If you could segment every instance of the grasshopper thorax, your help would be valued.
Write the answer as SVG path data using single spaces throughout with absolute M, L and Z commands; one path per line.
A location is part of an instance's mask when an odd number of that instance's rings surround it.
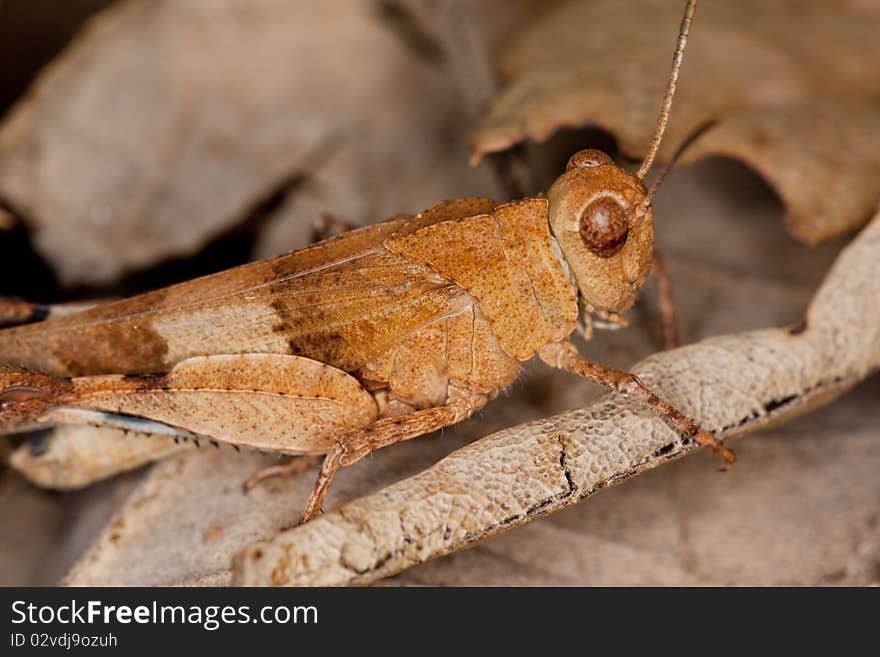
M 584 150 L 575 154 L 569 161 L 566 172 L 558 178 L 548 192 L 550 228 L 570 269 L 584 308 L 603 316 L 613 317 L 631 307 L 650 269 L 653 249 L 653 216 L 645 186 L 637 177 L 616 166 L 606 154 L 596 150 Z

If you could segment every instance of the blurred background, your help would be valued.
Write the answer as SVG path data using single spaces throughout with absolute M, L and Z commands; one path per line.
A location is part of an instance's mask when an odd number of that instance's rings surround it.
M 22 96 L 41 68 L 48 64 L 68 43 L 82 23 L 96 12 L 112 4 L 111 0 L 73 0 L 62 2 L 51 0 L 3 0 L 0 4 L 0 61 L 4 62 L 0 70 L 0 114 L 6 114 L 14 102 Z M 30 298 L 43 298 L 47 301 L 61 300 L 63 296 L 47 263 L 32 249 L 23 225 L 19 224 L 14 229 L 6 232 L 0 242 L 0 294 Z

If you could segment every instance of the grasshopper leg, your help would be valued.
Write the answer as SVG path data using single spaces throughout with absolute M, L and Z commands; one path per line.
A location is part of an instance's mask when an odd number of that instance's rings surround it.
M 322 455 L 304 455 L 302 456 L 294 456 L 288 462 L 265 468 L 255 473 L 247 479 L 243 485 L 244 492 L 248 492 L 257 486 L 264 480 L 276 477 L 291 477 L 299 474 L 305 471 L 311 467 L 321 462 Z
M 728 469 L 736 460 L 734 452 L 725 447 L 723 442 L 697 426 L 692 420 L 645 386 L 636 375 L 604 366 L 582 358 L 573 344 L 567 342 L 553 343 L 543 348 L 539 354 L 546 363 L 573 373 L 629 396 L 638 397 L 651 406 L 683 436 L 701 445 L 707 446 L 723 456 L 725 462 L 723 469 Z
M 677 326 L 677 321 L 671 281 L 665 266 L 665 260 L 660 252 L 655 250 L 653 256 L 651 273 L 657 281 L 659 311 L 663 330 L 665 349 L 671 349 L 678 347 L 680 343 Z
M 320 511 L 330 485 L 336 473 L 341 466 L 340 462 L 343 454 L 343 448 L 340 443 L 335 446 L 324 458 L 318 477 L 308 499 L 302 515 L 298 524 L 303 524 L 314 518 Z
M 353 222 L 338 216 L 334 214 L 325 212 L 313 221 L 311 239 L 312 243 L 316 243 L 343 233 L 356 229 L 360 226 Z
M 405 416 L 381 419 L 367 427 L 352 431 L 340 437 L 333 449 L 326 455 L 320 473 L 304 510 L 301 523 L 309 521 L 318 514 L 331 482 L 339 468 L 352 465 L 373 451 L 390 445 L 426 434 L 456 423 L 469 416 L 486 403 L 487 399 L 484 395 L 476 394 L 453 398 L 446 405 L 417 411 Z

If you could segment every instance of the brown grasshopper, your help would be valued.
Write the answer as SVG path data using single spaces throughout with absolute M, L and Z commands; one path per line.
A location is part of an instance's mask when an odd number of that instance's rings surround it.
M 545 362 L 646 401 L 685 438 L 715 448 L 731 463 L 734 455 L 682 413 L 647 389 L 635 376 L 583 359 L 567 338 L 578 327 L 587 332 L 593 317 L 617 323 L 633 303 L 651 268 L 653 251 L 652 201 L 662 174 L 649 193 L 644 184 L 665 130 L 696 2 L 687 2 L 668 84 L 649 154 L 635 175 L 628 174 L 601 151 L 578 151 L 546 195 L 505 203 L 475 197 L 439 203 L 417 216 L 404 216 L 342 234 L 289 254 L 86 310 L 0 331 L 0 357 L 8 368 L 0 370 L 0 429 L 8 432 L 60 422 L 92 423 L 149 430 L 149 426 L 288 455 L 325 454 L 323 466 L 302 518 L 307 521 L 317 513 L 337 468 L 357 462 L 371 451 L 445 427 L 467 418 L 515 381 L 523 362 L 537 355 Z M 256 477 L 285 472 L 281 465 Z

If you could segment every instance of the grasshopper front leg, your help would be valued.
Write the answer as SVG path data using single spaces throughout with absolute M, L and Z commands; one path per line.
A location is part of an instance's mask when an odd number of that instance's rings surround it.
M 656 282 L 658 298 L 659 311 L 663 332 L 665 349 L 674 349 L 680 345 L 674 299 L 670 277 L 665 265 L 665 260 L 660 252 L 654 249 L 651 273 Z
M 724 469 L 728 469 L 736 460 L 735 453 L 725 447 L 722 442 L 701 428 L 692 420 L 665 400 L 659 397 L 644 385 L 636 375 L 604 366 L 581 357 L 574 345 L 567 341 L 546 345 L 539 353 L 540 358 L 549 365 L 571 372 L 628 396 L 638 397 L 651 406 L 685 438 L 709 447 L 723 456 L 725 460 Z

